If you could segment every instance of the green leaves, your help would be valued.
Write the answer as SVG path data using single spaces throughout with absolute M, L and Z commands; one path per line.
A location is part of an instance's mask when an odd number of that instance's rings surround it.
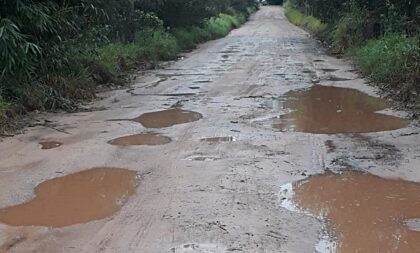
M 0 81 L 4 79 L 7 76 L 11 76 L 20 74 L 29 77 L 34 69 L 35 58 L 41 55 L 41 49 L 38 45 L 27 40 L 29 36 L 22 33 L 18 26 L 9 19 L 4 18 L 0 20 L 0 58 L 2 59 L 0 62 Z

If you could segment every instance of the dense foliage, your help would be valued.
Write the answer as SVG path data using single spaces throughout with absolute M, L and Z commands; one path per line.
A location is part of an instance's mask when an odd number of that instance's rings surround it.
M 243 22 L 256 6 L 255 0 L 212 0 L 206 1 L 190 0 L 34 0 L 0 0 L 0 123 L 11 105 L 16 109 L 18 105 L 25 110 L 30 109 L 74 109 L 74 103 L 77 99 L 94 97 L 95 83 L 118 82 L 118 76 L 124 71 L 137 66 L 153 66 L 156 61 L 173 58 L 180 49 L 191 48 L 199 42 L 225 35 L 228 31 Z
M 416 102 L 420 109 L 420 2 L 411 0 L 290 0 L 286 4 L 286 14 L 291 22 L 304 26 L 318 35 L 325 41 L 332 45 L 332 49 L 337 53 L 346 53 L 353 56 L 362 73 L 370 77 L 375 81 L 384 85 L 384 87 L 395 89 L 400 99 L 409 102 Z M 303 24 L 303 20 L 308 20 Z M 321 21 L 323 25 L 318 25 Z

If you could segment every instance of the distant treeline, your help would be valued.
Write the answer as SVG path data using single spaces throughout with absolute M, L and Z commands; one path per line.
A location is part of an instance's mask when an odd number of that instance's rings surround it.
M 240 25 L 257 7 L 255 0 L 74 0 L 0 0 L 0 125 L 5 119 L 23 111 L 38 109 L 59 109 L 74 110 L 76 100 L 93 97 L 97 83 L 105 84 L 121 82 L 121 73 L 135 67 L 152 67 L 160 60 L 173 59 L 179 50 L 193 47 L 200 42 L 226 35 L 231 29 Z
M 285 4 L 286 14 L 291 22 L 305 27 L 314 32 L 322 39 L 332 46 L 332 52 L 348 54 L 353 57 L 361 72 L 386 88 L 393 88 L 398 97 L 409 105 L 415 105 L 420 112 L 420 1 L 410 0 L 290 0 Z

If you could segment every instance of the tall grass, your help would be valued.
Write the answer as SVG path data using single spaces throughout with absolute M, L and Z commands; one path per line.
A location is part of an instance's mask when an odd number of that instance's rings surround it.
M 288 2 L 287 1 L 284 5 L 285 13 L 286 16 L 291 23 L 297 26 L 300 26 L 305 28 L 314 33 L 321 33 L 326 27 L 326 25 L 316 18 L 312 16 L 307 16 L 305 15 L 297 9 L 296 9 Z
M 108 71 L 115 75 L 120 74 L 134 68 L 139 61 L 146 61 L 151 63 L 155 63 L 160 60 L 169 60 L 175 57 L 179 50 L 178 44 L 174 36 L 161 29 L 150 29 L 136 33 L 134 42 L 125 44 L 121 43 L 112 43 L 100 48 L 99 47 L 97 57 L 93 60 Z
M 225 36 L 229 33 L 229 31 L 240 26 L 241 24 L 245 22 L 245 18 L 243 15 L 239 15 L 235 16 L 225 14 L 221 14 L 217 17 L 214 17 L 207 21 L 205 28 L 207 30 L 212 34 L 213 38 L 217 38 Z
M 379 39 L 369 41 L 366 45 L 354 50 L 354 58 L 362 73 L 370 77 L 376 82 L 393 84 L 392 85 L 397 88 L 403 88 L 403 85 L 412 84 L 404 88 L 409 88 L 413 91 L 420 91 L 420 84 L 418 83 L 420 78 L 420 36 L 409 37 L 399 34 L 391 34 Z
M 7 116 L 6 117 L 6 112 L 8 108 L 8 104 L 3 100 L 1 96 L 0 97 L 0 132 L 2 132 L 3 131 L 6 124 Z
M 163 60 L 169 60 L 175 58 L 178 52 L 185 49 L 193 49 L 196 45 L 205 41 L 222 37 L 226 35 L 233 29 L 238 27 L 246 21 L 245 15 L 236 15 L 220 14 L 219 16 L 210 18 L 201 26 L 183 27 L 177 28 L 170 32 L 165 31 L 163 28 L 153 29 L 148 29 L 144 31 L 136 33 L 134 42 L 125 44 L 121 43 L 111 43 L 99 49 L 95 58 L 95 62 L 114 75 L 121 73 L 130 69 L 134 68 L 139 61 L 146 61 L 153 65 L 157 62 Z

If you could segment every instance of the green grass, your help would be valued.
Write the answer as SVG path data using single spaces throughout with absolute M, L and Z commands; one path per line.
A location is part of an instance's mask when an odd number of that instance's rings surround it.
M 371 40 L 366 45 L 356 49 L 353 51 L 355 61 L 362 73 L 368 76 L 377 82 L 384 83 L 389 83 L 400 89 L 410 89 L 419 91 L 420 89 L 418 82 L 420 74 L 420 36 L 413 37 L 409 37 L 399 34 L 392 34 L 376 40 Z
M 193 48 L 199 43 L 225 36 L 233 29 L 238 27 L 246 21 L 245 15 L 233 15 L 221 14 L 204 22 L 202 26 L 186 27 L 166 30 L 162 27 L 149 28 L 136 33 L 134 41 L 130 43 L 109 43 L 94 50 L 86 50 L 82 47 L 69 48 L 66 57 L 69 61 L 66 73 L 51 72 L 47 75 L 32 82 L 19 85 L 12 85 L 10 89 L 2 92 L 9 97 L 0 97 L 0 132 L 4 131 L 7 121 L 11 120 L 5 115 L 10 104 L 20 105 L 27 110 L 52 110 L 63 109 L 69 111 L 75 110 L 77 101 L 94 97 L 96 84 L 92 79 L 96 81 L 101 80 L 112 82 L 121 82 L 119 77 L 141 64 L 152 68 L 160 61 L 175 59 L 180 50 Z M 94 77 L 99 74 L 99 79 Z
M 214 39 L 226 36 L 231 30 L 238 27 L 247 20 L 246 19 L 243 15 L 234 15 L 221 14 L 217 17 L 213 17 L 209 19 L 206 23 L 204 27 L 204 29 L 210 33 L 212 37 L 212 39 Z
M 169 33 L 159 29 L 157 30 L 148 30 L 136 33 L 136 37 L 134 42 L 125 44 L 121 43 L 111 43 L 97 50 L 98 54 L 94 61 L 111 73 L 115 75 L 118 75 L 135 67 L 138 61 L 147 61 L 151 63 L 154 63 L 160 60 L 169 60 L 174 58 L 179 51 L 179 47 L 175 37 Z
M 195 48 L 198 43 L 201 43 L 210 39 L 211 39 L 211 35 L 210 32 L 200 27 L 194 26 L 193 27 L 187 28 L 180 28 L 174 29 L 173 34 L 176 38 L 177 42 L 181 49 L 191 49 Z
M 178 52 L 185 49 L 193 49 L 198 44 L 213 39 L 219 38 L 225 36 L 233 29 L 238 27 L 246 21 L 245 15 L 236 15 L 220 14 L 219 16 L 211 18 L 204 23 L 202 27 L 196 26 L 185 28 L 179 28 L 173 29 L 170 33 L 161 29 L 147 30 L 136 33 L 136 38 L 134 42 L 126 44 L 118 43 L 111 43 L 97 50 L 97 55 L 94 60 L 95 62 L 114 75 L 120 74 L 135 67 L 138 61 L 146 61 L 153 64 L 162 60 L 169 60 L 175 58 Z
M 6 111 L 8 108 L 8 104 L 3 100 L 1 96 L 0 97 L 0 134 L 3 131 L 7 123 L 7 118 Z
M 292 7 L 292 5 L 288 2 L 287 1 L 284 5 L 285 13 L 286 16 L 291 23 L 297 26 L 300 26 L 314 33 L 321 33 L 326 27 L 326 25 L 316 18 L 312 16 L 307 16 L 298 10 Z

